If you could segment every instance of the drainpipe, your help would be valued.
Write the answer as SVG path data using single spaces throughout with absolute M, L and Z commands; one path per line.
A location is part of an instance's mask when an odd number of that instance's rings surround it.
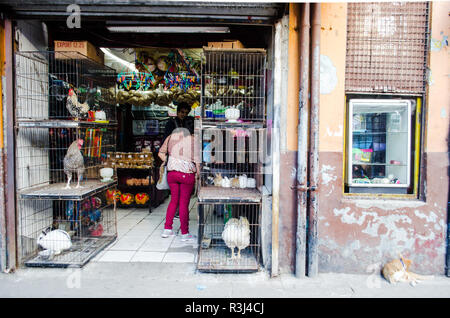
M 308 199 L 308 222 L 307 245 L 307 273 L 309 277 L 315 277 L 318 273 L 318 250 L 317 246 L 318 238 L 317 224 L 318 220 L 318 195 L 319 165 L 318 147 L 319 145 L 319 121 L 320 87 L 320 32 L 321 14 L 320 3 L 316 3 L 312 5 L 311 15 L 312 19 L 311 38 L 311 84 L 310 119 L 310 131 L 309 154 L 309 189 L 310 191 Z
M 3 89 L 4 69 L 5 61 L 4 57 L 5 47 L 5 40 L 4 35 L 3 18 L 0 13 L 0 272 L 5 271 L 6 267 L 6 250 L 5 246 L 6 242 L 6 233 L 5 212 L 6 210 L 5 205 L 4 194 L 5 196 L 4 187 L 4 162 L 3 158 L 4 154 L 3 145 L 4 145 L 3 140 Z
M 274 81 L 274 116 L 271 139 L 272 137 L 272 165 L 273 169 L 272 174 L 273 179 L 272 182 L 272 211 L 271 220 L 272 224 L 271 263 L 271 277 L 276 277 L 279 273 L 278 262 L 279 250 L 279 200 L 280 178 L 279 162 L 280 164 L 280 146 L 279 142 L 280 136 L 279 128 L 281 100 L 280 93 L 281 89 L 279 81 Z M 274 70 L 273 71 L 275 80 L 281 76 L 281 37 L 282 23 L 281 21 L 275 24 Z
M 10 272 L 15 270 L 17 264 L 16 227 L 15 172 L 15 151 L 14 114 L 14 51 L 13 44 L 14 26 L 12 20 L 6 19 L 4 35 L 5 39 L 5 86 L 2 88 L 5 94 L 4 112 L 6 111 L 6 117 L 9 121 L 5 122 L 6 134 L 4 137 L 4 145 L 6 152 L 3 163 L 5 188 L 4 187 L 5 201 L 6 251 L 6 267 L 5 271 Z
M 300 79 L 299 102 L 298 146 L 297 161 L 297 218 L 296 241 L 295 270 L 296 277 L 300 278 L 305 276 L 306 266 L 306 224 L 307 202 L 307 161 L 308 137 L 309 99 L 309 43 L 310 21 L 310 3 L 302 4 L 300 35 Z

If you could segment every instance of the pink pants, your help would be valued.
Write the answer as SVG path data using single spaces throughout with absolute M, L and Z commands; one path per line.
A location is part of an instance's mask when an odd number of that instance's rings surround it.
M 171 200 L 168 207 L 166 214 L 165 229 L 172 229 L 173 221 L 178 205 L 179 207 L 179 214 L 181 233 L 185 234 L 189 233 L 189 204 L 191 195 L 194 188 L 195 182 L 195 173 L 184 173 L 176 171 L 168 171 L 167 178 L 171 193 Z

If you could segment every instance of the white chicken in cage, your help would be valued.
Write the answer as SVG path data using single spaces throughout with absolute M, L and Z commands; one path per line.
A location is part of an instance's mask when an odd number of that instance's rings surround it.
M 236 218 L 232 218 L 228 220 L 222 233 L 222 238 L 227 246 L 231 249 L 231 259 L 241 259 L 240 251 L 244 249 L 249 246 L 250 242 L 250 226 L 249 222 L 247 218 L 242 216 L 238 219 Z M 237 256 L 233 253 L 236 247 L 238 249 Z

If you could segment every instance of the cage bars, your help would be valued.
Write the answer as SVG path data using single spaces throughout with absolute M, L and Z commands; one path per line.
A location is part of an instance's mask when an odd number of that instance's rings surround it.
M 260 204 L 224 204 L 212 203 L 210 204 L 199 204 L 199 238 L 200 236 L 197 267 L 200 271 L 209 272 L 231 272 L 236 273 L 257 271 L 259 267 L 260 249 Z M 245 218 L 248 222 L 239 223 L 237 222 Z
M 236 108 L 240 110 L 240 119 L 244 121 L 256 121 L 263 122 L 265 119 L 265 55 L 262 50 L 248 51 L 242 50 L 225 51 L 227 50 L 204 50 L 205 62 L 202 67 L 202 118 L 208 120 L 216 122 L 225 121 L 225 110 L 229 108 Z
M 102 183 L 99 179 L 98 171 L 100 167 L 104 167 L 108 152 L 116 151 L 116 115 L 114 98 L 115 94 L 115 74 L 114 70 L 94 62 L 76 52 L 19 52 L 15 54 L 16 72 L 16 110 L 15 114 L 16 136 L 16 185 L 19 249 L 19 261 L 28 266 L 59 267 L 82 266 L 97 253 L 116 238 L 117 232 L 115 209 L 115 201 L 110 202 L 107 198 L 114 194 L 115 181 Z M 77 102 L 88 104 L 90 112 L 75 120 L 66 108 L 69 88 L 77 93 Z M 73 166 L 71 188 L 66 189 L 67 175 L 64 165 L 64 157 L 78 158 L 78 163 Z M 75 187 L 80 167 L 84 168 L 79 188 Z M 68 154 L 70 146 L 80 140 L 84 143 Z M 97 118 L 97 112 L 104 112 L 104 116 Z

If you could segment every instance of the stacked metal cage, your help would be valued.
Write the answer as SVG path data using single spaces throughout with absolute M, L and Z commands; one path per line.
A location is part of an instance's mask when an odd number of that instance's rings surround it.
M 99 64 L 76 52 L 46 52 L 16 52 L 16 109 L 15 116 L 16 138 L 16 176 L 19 262 L 29 266 L 56 267 L 83 266 L 102 249 L 115 240 L 117 233 L 115 209 L 115 193 L 116 181 L 112 178 L 108 180 L 101 179 L 99 172 L 107 158 L 107 152 L 115 151 L 116 143 L 115 82 L 116 78 L 114 70 Z M 68 169 L 64 159 L 72 156 L 68 148 L 75 149 L 73 157 L 81 155 L 83 163 L 78 165 L 79 169 Z M 85 109 L 75 114 L 68 107 L 70 91 L 75 95 L 74 103 L 85 104 Z
M 265 70 L 266 58 L 265 51 L 257 49 L 246 50 L 206 49 L 204 56 L 204 63 L 202 69 L 202 93 L 201 97 L 202 109 L 202 118 L 209 121 L 220 122 L 226 121 L 225 111 L 227 108 L 234 107 L 240 110 L 240 119 L 247 122 L 263 122 L 265 119 Z
M 204 62 L 202 68 L 202 78 L 201 117 L 196 123 L 196 139 L 201 150 L 200 178 L 198 194 L 199 229 L 199 247 L 197 263 L 197 270 L 205 272 L 229 272 L 234 273 L 258 271 L 260 258 L 261 193 L 264 177 L 264 167 L 266 155 L 265 96 L 265 51 L 261 49 L 218 49 L 204 48 Z

